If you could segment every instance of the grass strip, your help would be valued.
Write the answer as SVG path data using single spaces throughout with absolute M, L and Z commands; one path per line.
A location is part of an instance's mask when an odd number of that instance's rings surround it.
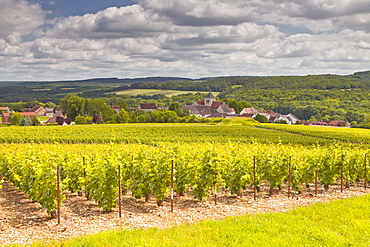
M 146 229 L 114 231 L 76 238 L 60 242 L 56 241 L 47 243 L 39 242 L 31 246 L 39 246 L 291 246 L 370 246 L 370 232 L 369 228 L 370 220 L 370 195 L 353 198 L 299 208 L 285 213 L 274 213 L 248 216 L 229 217 L 221 221 L 205 221 L 192 225 L 183 225 L 166 229 L 158 229 L 154 228 Z

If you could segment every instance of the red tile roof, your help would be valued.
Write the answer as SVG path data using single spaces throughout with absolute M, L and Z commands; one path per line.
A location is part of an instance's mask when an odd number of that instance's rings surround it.
M 155 103 L 141 103 L 139 106 L 140 109 L 155 109 L 156 111 L 157 107 Z
M 212 109 L 216 109 L 220 106 L 224 104 L 224 102 L 219 101 L 215 101 L 215 103 L 214 101 L 210 107 Z

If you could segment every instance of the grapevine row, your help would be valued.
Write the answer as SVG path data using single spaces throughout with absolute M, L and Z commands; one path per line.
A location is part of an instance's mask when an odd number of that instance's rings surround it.
M 41 203 L 44 209 L 51 213 L 57 206 L 56 178 L 57 167 L 60 167 L 61 185 L 62 190 L 79 191 L 85 192 L 89 198 L 95 200 L 104 210 L 108 211 L 117 206 L 118 188 L 118 166 L 120 166 L 120 184 L 123 192 L 129 190 L 138 198 L 155 196 L 159 205 L 164 198 L 168 197 L 171 185 L 171 170 L 172 160 L 175 164 L 174 181 L 174 191 L 180 195 L 184 193 L 190 188 L 193 195 L 200 200 L 206 199 L 212 190 L 213 194 L 223 188 L 228 188 L 231 194 L 236 194 L 244 187 L 254 185 L 260 186 L 262 182 L 267 181 L 271 188 L 276 188 L 289 180 L 292 190 L 301 191 L 305 185 L 314 182 L 317 175 L 319 181 L 326 187 L 336 182 L 339 178 L 350 184 L 357 180 L 368 179 L 366 172 L 367 163 L 366 159 L 368 151 L 366 149 L 334 146 L 330 147 L 310 147 L 275 144 L 245 144 L 237 143 L 219 144 L 207 143 L 199 144 L 194 143 L 181 145 L 165 144 L 156 147 L 136 144 L 127 145 L 115 144 L 96 145 L 32 144 L 3 144 L 0 151 L 0 173 L 31 198 Z

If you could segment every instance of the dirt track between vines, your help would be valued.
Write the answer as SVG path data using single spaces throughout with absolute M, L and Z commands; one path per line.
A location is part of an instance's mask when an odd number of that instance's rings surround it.
M 40 204 L 30 201 L 23 193 L 18 191 L 6 181 L 0 191 L 0 244 L 29 244 L 38 240 L 46 241 L 51 239 L 62 240 L 68 238 L 110 230 L 121 229 L 147 228 L 152 227 L 162 228 L 185 224 L 193 223 L 203 220 L 219 220 L 228 216 L 276 212 L 284 212 L 299 207 L 321 202 L 327 202 L 332 200 L 364 195 L 369 192 L 358 186 L 346 189 L 341 194 L 338 186 L 331 186 L 330 190 L 326 192 L 320 187 L 318 195 L 314 196 L 313 186 L 299 195 L 295 191 L 292 198 L 288 198 L 286 188 L 280 191 L 276 190 L 273 196 L 268 196 L 268 186 L 262 187 L 262 191 L 258 195 L 257 200 L 253 201 L 253 189 L 244 190 L 241 198 L 230 196 L 227 192 L 218 194 L 216 206 L 212 198 L 203 202 L 199 202 L 190 195 L 186 195 L 182 197 L 176 196 L 174 212 L 170 212 L 170 200 L 166 198 L 162 207 L 158 207 L 154 197 L 147 202 L 133 198 L 130 193 L 122 197 L 122 218 L 118 218 L 118 208 L 113 209 L 110 213 L 103 212 L 95 202 L 87 200 L 83 197 L 79 197 L 76 193 L 64 192 L 66 199 L 63 203 L 61 211 L 61 224 L 57 225 L 57 219 L 49 216 L 45 211 L 41 210 Z

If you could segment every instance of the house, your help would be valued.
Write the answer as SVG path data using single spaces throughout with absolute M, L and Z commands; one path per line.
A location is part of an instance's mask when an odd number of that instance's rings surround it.
M 112 106 L 112 108 L 118 115 L 120 112 L 120 106 Z
M 283 115 L 275 112 L 271 110 L 266 110 L 265 112 L 259 109 L 256 109 L 252 107 L 253 108 L 245 108 L 240 112 L 239 117 L 255 118 L 258 114 L 261 115 L 265 116 L 267 119 L 267 123 L 275 123 L 281 121 L 286 121 L 287 124 L 295 124 L 300 121 L 299 119 L 292 114 Z
M 348 126 L 348 123 L 345 121 L 329 121 L 328 125 L 330 126 L 343 127 Z
M 3 124 L 10 123 L 9 119 L 11 114 L 12 113 L 6 112 L 0 115 L 2 118 L 2 122 Z M 35 115 L 33 112 L 18 112 L 22 115 L 20 116 L 27 116 L 31 119 L 32 119 L 36 116 Z
M 297 117 L 290 113 L 287 115 L 283 115 L 284 120 L 289 124 L 295 124 L 301 121 L 297 118 Z
M 212 115 L 212 113 L 209 107 L 202 105 L 190 105 L 188 106 L 182 106 L 181 109 L 184 110 L 188 110 L 190 115 L 194 115 L 198 117 L 208 117 Z
M 65 116 L 61 113 L 55 113 L 53 117 L 50 118 L 44 123 L 49 124 L 54 123 L 54 124 L 58 122 L 56 120 L 58 116 L 63 116 L 61 117 L 66 118 L 66 116 Z
M 191 105 L 185 105 L 180 108 L 183 110 L 188 110 L 190 114 L 191 115 L 195 115 L 199 117 L 213 117 L 222 116 L 219 114 L 223 114 L 229 116 L 235 115 L 235 111 L 234 109 L 229 107 L 225 102 L 221 101 L 217 101 L 211 92 L 209 92 L 206 96 L 204 100 L 200 100 L 194 101 L 195 102 Z
M 35 106 L 29 110 L 29 112 L 33 112 L 35 115 L 36 116 L 45 116 L 45 114 L 47 111 L 44 107 L 40 106 Z
M 54 115 L 54 108 L 52 107 L 46 107 L 45 110 L 46 108 L 45 116 L 49 117 L 53 117 Z
M 54 113 L 57 114 L 62 114 L 62 110 L 61 107 L 58 107 L 54 109 Z
M 253 118 L 256 117 L 257 114 L 255 113 L 242 113 L 244 114 L 240 114 L 239 117 Z
M 304 121 L 303 124 L 313 126 L 326 126 L 339 127 L 343 127 L 350 126 L 350 124 L 348 122 L 344 121 Z
M 247 114 L 258 114 L 263 113 L 263 111 L 258 109 L 256 109 L 252 107 L 253 108 L 244 108 L 240 113 L 240 115 Z
M 158 109 L 155 103 L 140 103 L 138 109 L 140 110 L 147 111 L 145 112 L 152 111 L 150 112 L 154 111 L 158 110 Z
M 0 107 L 0 113 L 3 112 L 9 112 L 10 110 L 10 108 L 8 107 Z

